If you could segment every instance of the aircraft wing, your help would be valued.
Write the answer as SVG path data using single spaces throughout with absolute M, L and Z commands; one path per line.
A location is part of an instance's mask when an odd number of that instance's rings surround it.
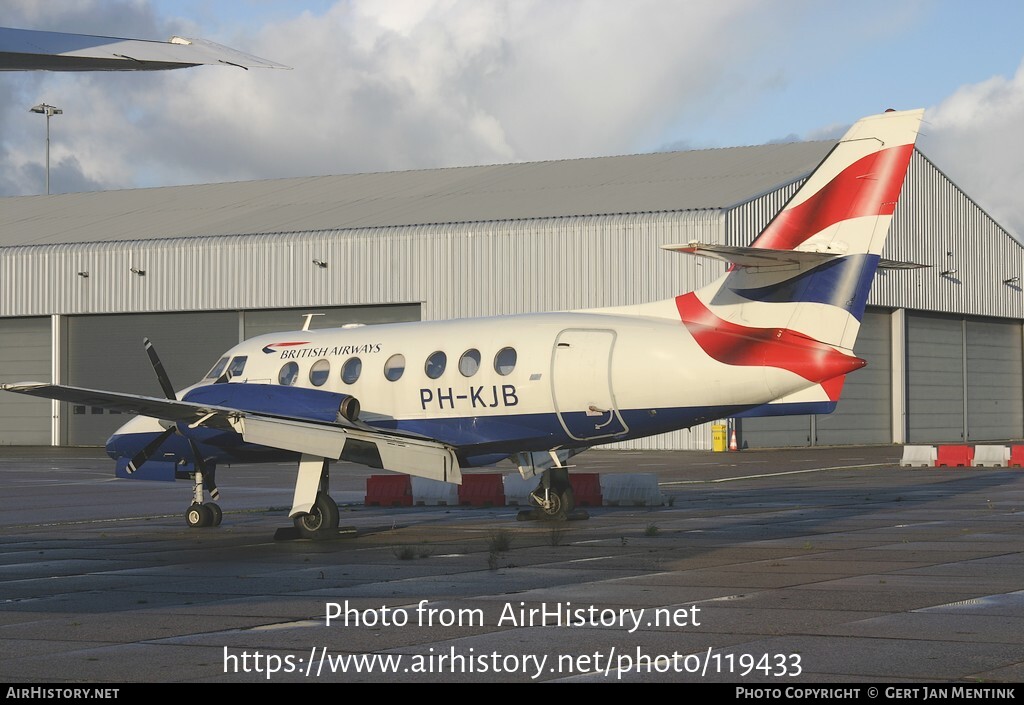
M 250 55 L 203 39 L 173 37 L 167 42 L 8 28 L 0 28 L 0 70 L 48 70 L 71 71 L 116 70 L 163 70 L 203 65 L 229 65 L 244 68 L 291 68 L 281 64 Z
M 19 383 L 0 385 L 0 389 L 33 396 L 114 410 L 123 413 L 135 413 L 172 422 L 194 422 L 214 412 L 220 412 L 224 423 L 218 427 L 216 418 L 212 418 L 204 425 L 228 429 L 230 425 L 226 420 L 228 412 L 237 410 L 177 401 L 170 399 L 35 382 L 23 382 Z
M 393 471 L 448 482 L 461 483 L 461 474 L 454 448 L 437 441 L 412 434 L 380 429 L 341 417 L 334 423 L 247 410 L 225 406 L 35 382 L 0 385 L 1 390 L 45 398 L 139 414 L 167 421 L 237 432 L 246 442 L 317 457 L 346 460 Z

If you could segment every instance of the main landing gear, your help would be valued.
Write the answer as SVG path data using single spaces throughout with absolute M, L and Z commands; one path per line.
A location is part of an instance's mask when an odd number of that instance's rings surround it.
M 336 537 L 338 533 L 340 514 L 337 504 L 329 494 L 329 461 L 321 457 L 303 455 L 300 459 L 293 506 L 289 516 L 293 518 L 294 527 L 300 538 L 319 539 Z
M 566 520 L 575 508 L 575 496 L 569 480 L 568 467 L 551 467 L 543 472 L 540 484 L 530 495 L 531 501 L 536 504 L 545 518 L 560 521 Z
M 324 538 L 337 533 L 340 519 L 340 513 L 336 503 L 327 492 L 318 492 L 313 506 L 310 511 L 294 518 L 294 525 L 301 537 L 311 539 Z

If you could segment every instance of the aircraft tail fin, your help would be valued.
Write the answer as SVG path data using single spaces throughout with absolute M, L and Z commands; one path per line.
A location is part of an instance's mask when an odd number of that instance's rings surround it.
M 665 249 L 728 260 L 730 269 L 713 284 L 675 299 L 684 324 L 704 331 L 725 329 L 754 331 L 753 338 L 806 341 L 851 358 L 870 288 L 914 149 L 923 109 L 868 116 L 853 125 L 786 205 L 748 247 L 699 244 L 669 245 Z M 826 372 L 840 374 L 838 358 L 836 368 Z

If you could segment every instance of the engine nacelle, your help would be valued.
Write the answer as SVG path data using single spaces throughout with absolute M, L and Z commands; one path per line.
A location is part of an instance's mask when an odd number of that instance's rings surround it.
M 183 401 L 235 408 L 239 410 L 332 423 L 336 423 L 343 419 L 350 421 L 358 420 L 361 405 L 354 396 L 321 390 L 277 385 L 243 383 L 217 383 L 194 388 L 184 395 Z

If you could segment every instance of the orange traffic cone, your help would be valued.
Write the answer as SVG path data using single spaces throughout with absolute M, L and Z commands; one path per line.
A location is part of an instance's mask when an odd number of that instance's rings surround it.
M 731 433 L 729 448 L 730 451 L 738 451 L 737 436 L 734 428 Z

